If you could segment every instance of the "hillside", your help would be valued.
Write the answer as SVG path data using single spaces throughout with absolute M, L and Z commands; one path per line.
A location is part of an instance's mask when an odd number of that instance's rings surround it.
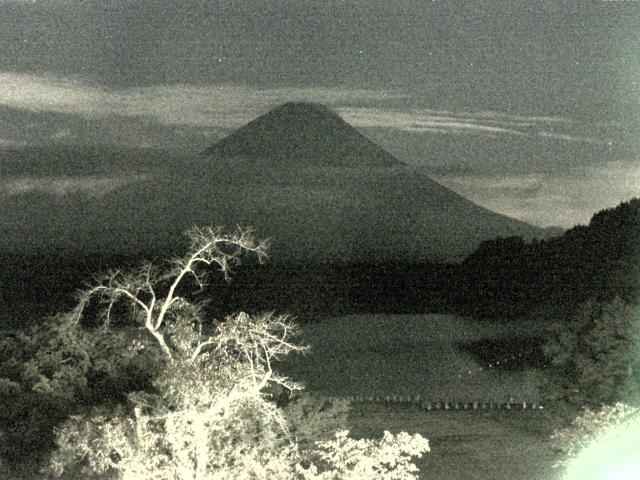
M 102 251 L 112 254 L 176 248 L 182 231 L 195 224 L 255 226 L 257 236 L 270 238 L 272 262 L 311 261 L 322 262 L 453 261 L 462 259 L 485 240 L 500 236 L 544 237 L 547 231 L 482 208 L 437 183 L 419 171 L 404 164 L 373 143 L 324 106 L 296 103 L 284 105 L 254 120 L 207 150 L 204 155 L 191 155 L 179 152 L 145 151 L 136 162 L 136 153 L 114 149 L 103 152 L 93 147 L 89 156 L 77 147 L 62 152 L 44 148 L 40 157 L 32 151 L 21 175 L 19 161 L 2 160 L 11 166 L 8 187 L 1 192 L 0 216 L 5 231 L 0 241 L 0 251 L 21 252 L 55 251 L 75 255 Z M 32 165 L 45 165 L 50 158 L 65 159 L 38 175 Z M 77 168 L 85 163 L 92 168 Z
M 640 294 L 640 199 L 636 198 L 594 214 L 588 225 L 577 225 L 560 236 L 543 241 L 528 242 L 516 237 L 486 241 L 460 265 L 467 279 L 467 285 L 474 286 L 459 292 L 461 298 L 457 303 L 467 303 L 473 307 L 465 313 L 488 318 L 507 315 L 517 317 L 526 316 L 543 308 L 558 316 L 562 313 L 572 312 L 578 304 L 590 298 L 608 302 L 617 296 L 627 302 L 637 302 Z

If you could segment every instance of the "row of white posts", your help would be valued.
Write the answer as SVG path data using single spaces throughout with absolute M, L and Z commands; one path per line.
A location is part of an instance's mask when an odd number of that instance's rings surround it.
M 437 401 L 425 400 L 419 395 L 397 395 L 375 396 L 367 396 L 358 395 L 345 397 L 352 403 L 403 404 L 427 411 L 436 410 L 487 410 L 491 409 L 520 410 L 531 410 L 542 409 L 543 407 L 535 402 L 526 402 L 528 401 L 517 402 L 512 399 L 505 402 L 479 401 Z

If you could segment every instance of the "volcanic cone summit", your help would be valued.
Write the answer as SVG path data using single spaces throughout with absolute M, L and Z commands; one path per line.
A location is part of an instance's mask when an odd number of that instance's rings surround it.
M 373 166 L 395 166 L 403 163 L 372 142 L 345 121 L 336 113 L 325 106 L 313 103 L 291 102 L 282 105 L 250 122 L 205 151 L 206 156 L 227 159 L 237 158 L 250 159 L 262 162 L 278 162 L 288 165 L 301 165 L 355 167 L 364 165 Z

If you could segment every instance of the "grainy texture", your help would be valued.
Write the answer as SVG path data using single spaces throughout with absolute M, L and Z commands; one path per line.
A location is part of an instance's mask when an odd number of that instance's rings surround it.
M 557 453 L 551 450 L 549 438 L 553 428 L 553 420 L 546 413 L 528 412 L 530 414 L 506 415 L 497 411 L 479 412 L 449 412 L 441 411 L 426 415 L 407 407 L 373 405 L 369 404 L 354 408 L 349 420 L 354 436 L 380 436 L 384 428 L 392 432 L 403 431 L 421 434 L 430 441 L 431 451 L 416 463 L 420 469 L 420 479 L 429 480 L 556 480 L 561 472 L 551 468 L 557 459 Z

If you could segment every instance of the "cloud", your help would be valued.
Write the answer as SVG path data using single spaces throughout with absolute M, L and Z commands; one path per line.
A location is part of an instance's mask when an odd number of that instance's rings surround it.
M 515 115 L 498 112 L 487 111 L 473 113 L 467 114 L 478 118 L 494 119 L 501 121 L 532 123 L 572 124 L 577 122 L 576 121 L 568 118 L 557 116 L 529 116 Z
M 239 85 L 210 85 L 170 84 L 114 89 L 78 78 L 46 76 L 20 73 L 0 72 L 0 105 L 35 112 L 50 112 L 79 115 L 93 119 L 115 116 L 133 118 L 143 118 L 164 125 L 231 129 L 238 127 L 277 104 L 294 100 L 314 101 L 334 107 L 347 121 L 360 128 L 384 128 L 416 133 L 469 133 L 485 135 L 506 135 L 529 136 L 533 134 L 565 141 L 580 141 L 605 144 L 609 139 L 599 140 L 596 135 L 582 136 L 573 131 L 577 121 L 562 117 L 513 115 L 508 113 L 489 111 L 471 112 L 414 108 L 409 110 L 390 106 L 397 101 L 405 102 L 408 97 L 400 93 L 366 89 L 337 89 L 316 87 L 300 88 L 287 87 L 277 88 L 262 88 Z
M 611 140 L 601 140 L 596 138 L 590 137 L 578 137 L 573 135 L 556 133 L 543 131 L 538 133 L 538 135 L 544 137 L 560 140 L 580 142 L 595 144 L 611 144 Z
M 597 211 L 615 206 L 621 202 L 634 197 L 640 197 L 640 161 L 632 162 L 615 161 L 602 164 L 572 168 L 562 172 L 513 175 L 495 174 L 485 175 L 476 173 L 462 174 L 452 174 L 430 173 L 431 177 L 451 189 L 487 208 L 541 226 L 552 226 L 571 227 L 577 224 L 587 224 L 593 214 Z
M 10 139 L 2 138 L 0 138 L 0 148 L 3 147 L 20 147 L 26 145 L 26 143 L 22 141 Z
M 69 79 L 60 79 L 49 77 L 41 77 L 28 74 L 8 73 L 0 73 L 0 103 L 10 107 L 33 111 L 47 111 L 67 113 L 82 113 L 91 114 L 95 110 L 99 109 L 101 102 L 106 96 L 103 89 L 86 85 L 80 81 Z
M 249 121 L 266 108 L 288 101 L 299 100 L 313 101 L 333 105 L 354 102 L 389 100 L 400 96 L 388 92 L 362 89 L 351 89 L 339 90 L 315 87 L 303 88 L 275 88 L 267 89 L 238 85 L 224 85 L 216 86 L 176 84 L 118 89 L 109 89 L 97 84 L 78 79 L 5 72 L 0 74 L 0 104 L 13 108 L 37 112 L 43 111 L 70 114 L 77 114 L 92 118 L 114 115 L 130 117 L 147 117 L 165 125 L 177 125 L 224 128 L 237 127 Z
M 575 120 L 562 117 L 513 115 L 506 113 L 487 111 L 473 112 L 425 109 L 396 109 L 383 107 L 343 107 L 338 109 L 345 119 L 358 128 L 386 128 L 415 133 L 479 134 L 485 136 L 503 136 L 507 135 L 523 137 L 542 136 L 564 141 L 574 142 L 578 141 L 596 144 L 609 144 L 611 140 L 610 126 L 602 125 L 584 126 Z M 586 128 L 593 129 L 593 135 L 585 136 L 576 130 Z M 594 135 L 599 135 L 604 138 L 598 138 Z
M 511 128 L 507 128 L 489 123 L 483 123 L 477 119 L 469 118 L 467 114 L 458 115 L 451 112 L 428 110 L 414 110 L 410 111 L 390 110 L 380 108 L 360 107 L 345 107 L 338 110 L 345 120 L 357 127 L 364 128 L 389 128 L 413 132 L 427 132 L 435 130 L 440 133 L 448 133 L 471 132 L 479 133 L 524 135 L 526 134 Z M 518 127 L 516 123 L 506 124 Z
M 10 197 L 23 194 L 34 193 L 40 193 L 57 197 L 61 197 L 72 194 L 82 194 L 93 197 L 99 197 L 128 184 L 144 180 L 144 175 L 130 175 L 128 176 L 93 176 L 75 177 L 71 176 L 51 177 L 43 177 L 25 176 L 4 178 L 0 190 L 0 197 Z
M 495 133 L 509 133 L 523 135 L 523 133 L 512 129 L 481 122 L 468 116 L 468 114 L 457 114 L 447 111 L 438 111 L 425 109 L 408 111 L 363 107 L 353 107 L 351 108 L 340 108 L 339 112 L 345 119 L 356 127 L 367 128 L 390 128 L 408 131 L 428 131 L 432 129 L 449 132 L 455 132 L 460 130 Z

